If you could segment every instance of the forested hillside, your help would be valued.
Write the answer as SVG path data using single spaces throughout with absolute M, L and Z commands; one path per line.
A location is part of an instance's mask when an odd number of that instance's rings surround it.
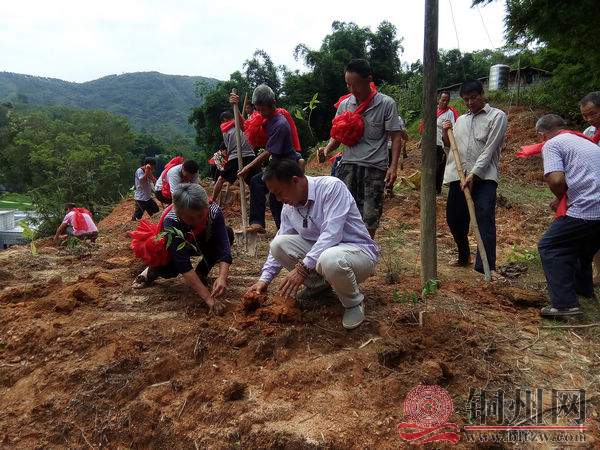
M 194 131 L 187 121 L 191 109 L 198 106 L 203 100 L 201 91 L 197 95 L 196 85 L 198 81 L 207 88 L 202 91 L 209 90 L 219 82 L 214 79 L 196 76 L 167 75 L 156 72 L 141 72 L 107 76 L 96 80 L 82 83 L 76 83 L 50 78 L 4 72 L 0 72 L 0 102 L 9 101 L 17 105 L 46 106 L 64 105 L 89 109 L 101 109 L 126 116 L 136 131 L 143 131 L 160 137 L 168 142 L 178 135 L 192 136 Z

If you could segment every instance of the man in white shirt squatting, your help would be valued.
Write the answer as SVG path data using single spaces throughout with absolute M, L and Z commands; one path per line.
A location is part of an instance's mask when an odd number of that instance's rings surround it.
M 270 245 L 270 251 L 259 280 L 247 291 L 265 292 L 283 266 L 289 271 L 278 288 L 281 295 L 295 297 L 301 285 L 306 285 L 296 298 L 302 300 L 312 298 L 330 287 L 334 290 L 345 309 L 342 322 L 345 329 L 357 328 L 364 320 L 364 295 L 360 290 L 358 284 L 368 278 L 373 272 L 380 255 L 379 248 L 368 232 L 352 195 L 344 183 L 337 178 L 328 176 L 318 177 L 305 176 L 295 160 L 277 159 L 271 161 L 264 174 L 264 180 L 270 192 L 284 204 L 281 216 L 281 227 Z

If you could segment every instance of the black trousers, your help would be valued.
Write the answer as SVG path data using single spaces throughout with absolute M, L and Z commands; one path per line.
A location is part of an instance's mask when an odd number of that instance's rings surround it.
M 259 172 L 250 179 L 250 205 L 249 224 L 259 224 L 264 228 L 266 224 L 265 222 L 266 202 L 267 194 L 269 194 L 269 206 L 277 228 L 279 229 L 281 221 L 281 213 L 283 206 L 281 202 L 277 200 L 275 196 L 269 193 L 265 183 L 262 178 L 262 172 Z
M 227 182 L 231 183 L 235 183 L 239 169 L 238 159 L 237 158 L 229 160 L 226 165 L 224 170 L 218 174 L 223 177 Z M 249 184 L 252 177 L 258 173 L 262 173 L 260 167 L 256 167 L 250 171 L 249 174 L 244 177 L 244 183 Z M 242 158 L 244 167 L 250 164 L 255 158 L 254 156 L 247 156 Z
M 172 203 L 172 199 L 163 196 L 161 191 L 157 190 L 156 192 L 155 190 L 155 195 L 156 199 L 165 204 L 170 204 Z
M 152 198 L 146 201 L 139 200 L 135 200 L 135 206 L 136 204 L 135 210 L 132 217 L 132 220 L 140 220 L 142 217 L 145 210 L 151 218 L 158 210 L 159 212 L 159 208 L 155 201 Z
M 471 193 L 475 207 L 476 217 L 480 232 L 491 270 L 495 270 L 496 256 L 496 230 L 495 217 L 497 182 L 490 180 L 475 179 Z M 459 262 L 465 263 L 469 260 L 470 252 L 468 237 L 470 219 L 466 199 L 460 187 L 460 181 L 450 182 L 446 212 L 446 220 L 457 246 Z M 478 250 L 476 258 L 474 269 L 479 272 L 483 273 L 483 264 Z
M 199 243 L 198 251 L 198 255 L 203 257 L 196 267 L 195 271 L 201 280 L 206 284 L 206 280 L 211 270 L 219 260 L 220 255 L 216 254 L 215 249 L 203 243 Z M 163 266 L 149 266 L 147 277 L 148 281 L 152 281 L 158 278 L 172 278 L 177 277 L 180 273 L 176 266 L 171 262 Z M 234 233 L 231 227 L 227 226 L 226 227 L 230 244 L 233 245 L 234 241 Z
M 538 244 L 538 248 L 546 278 L 550 298 L 553 306 L 559 309 L 575 307 L 579 306 L 577 295 L 592 297 L 594 293 L 593 287 L 592 262 L 594 255 L 600 248 L 600 220 L 587 220 L 564 216 L 552 223 Z
M 441 195 L 445 168 L 447 156 L 445 152 L 443 147 L 438 145 L 436 148 L 436 192 Z

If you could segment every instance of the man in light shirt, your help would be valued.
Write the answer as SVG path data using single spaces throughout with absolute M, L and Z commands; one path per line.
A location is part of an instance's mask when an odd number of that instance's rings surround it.
M 152 194 L 154 184 L 156 181 L 156 177 L 152 174 L 156 164 L 155 158 L 146 158 L 143 165 L 136 170 L 134 178 L 135 187 L 134 198 L 136 207 L 131 220 L 140 220 L 143 216 L 144 212 L 146 211 L 150 217 L 159 211 L 159 207 L 153 199 Z
M 559 317 L 580 314 L 578 295 L 593 298 L 594 294 L 592 279 L 592 258 L 600 248 L 600 152 L 596 144 L 582 137 L 572 133 L 561 133 L 565 126 L 565 120 L 553 114 L 540 117 L 536 124 L 536 130 L 543 135 L 545 142 L 542 151 L 545 178 L 551 191 L 556 197 L 555 205 L 566 193 L 567 199 L 567 210 L 566 215 L 555 220 L 550 226 L 540 241 L 538 248 L 547 281 L 551 304 L 541 309 L 541 315 L 547 317 Z
M 264 174 L 264 179 L 271 193 L 284 203 L 279 231 L 270 245 L 270 252 L 259 279 L 248 291 L 264 292 L 283 267 L 289 271 L 278 289 L 284 296 L 295 297 L 301 285 L 305 284 L 305 289 L 297 296 L 298 300 L 312 298 L 331 286 L 345 309 L 342 324 L 347 329 L 357 328 L 364 320 L 364 295 L 357 285 L 372 274 L 379 257 L 379 248 L 371 238 L 363 221 L 351 193 L 342 181 L 334 177 L 307 177 L 293 160 L 276 159 L 271 161 Z
M 590 93 L 583 97 L 579 104 L 581 113 L 584 120 L 590 125 L 585 129 L 583 133 L 594 140 L 600 146 L 600 91 L 596 91 Z
M 198 178 L 199 164 L 193 160 L 187 160 L 180 164 L 176 165 L 165 171 L 161 175 L 158 179 L 155 185 L 155 197 L 162 203 L 171 204 L 172 202 L 171 194 L 180 184 L 187 183 L 198 184 Z M 167 182 L 169 186 L 169 195 L 165 196 L 163 193 L 163 183 Z
M 476 80 L 464 82 L 460 90 L 460 95 L 469 109 L 467 113 L 460 116 L 454 125 L 449 121 L 444 121 L 442 137 L 445 146 L 449 148 L 448 129 L 453 129 L 462 164 L 466 177 L 465 183 L 461 184 L 452 152 L 448 153 L 443 183 L 449 185 L 446 213 L 446 220 L 458 248 L 458 259 L 451 265 L 460 267 L 470 265 L 471 253 L 468 238 L 470 219 L 465 196 L 463 191 L 466 187 L 470 189 L 475 206 L 477 221 L 492 273 L 495 278 L 496 246 L 496 230 L 495 215 L 500 153 L 507 127 L 507 116 L 503 111 L 492 107 L 486 102 L 482 84 Z M 483 274 L 483 265 L 478 251 L 474 269 Z
M 55 241 L 61 241 L 66 239 L 69 237 L 75 237 L 81 240 L 89 239 L 94 243 L 98 235 L 98 231 L 90 212 L 84 208 L 79 208 L 73 203 L 68 203 L 64 205 L 66 214 L 61 224 L 57 229 L 54 238 Z
M 580 109 L 583 119 L 591 125 L 585 129 L 583 133 L 594 141 L 600 146 L 600 91 L 596 91 L 588 94 L 580 101 Z M 600 283 L 600 252 L 598 252 L 594 258 L 593 266 L 594 270 L 594 274 L 593 278 L 596 283 Z

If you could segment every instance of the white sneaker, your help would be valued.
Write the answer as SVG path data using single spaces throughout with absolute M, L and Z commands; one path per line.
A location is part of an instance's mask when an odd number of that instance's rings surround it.
M 365 318 L 364 309 L 364 303 L 361 302 L 359 305 L 350 308 L 346 308 L 343 317 L 342 324 L 344 328 L 350 330 L 356 328 L 363 322 Z

